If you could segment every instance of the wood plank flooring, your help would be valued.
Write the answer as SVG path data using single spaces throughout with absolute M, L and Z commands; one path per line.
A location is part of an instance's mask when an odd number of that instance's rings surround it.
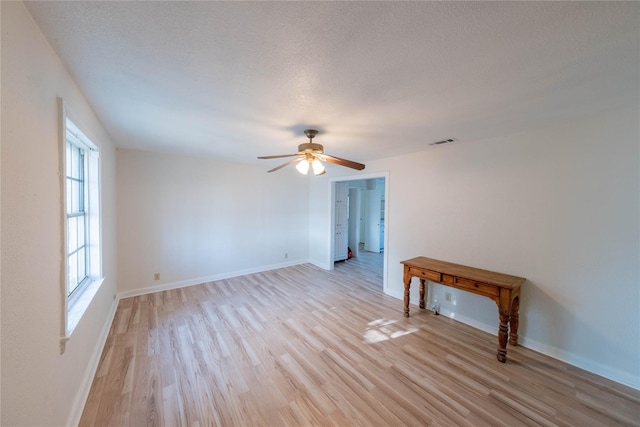
M 353 426 L 607 426 L 640 425 L 640 393 L 522 347 L 510 347 L 507 364 L 497 362 L 495 337 L 450 319 L 414 309 L 410 318 L 402 318 L 402 301 L 382 294 L 380 256 L 364 254 L 360 258 L 337 264 L 335 271 L 325 271 L 308 264 L 121 300 L 81 419 L 80 426 Z

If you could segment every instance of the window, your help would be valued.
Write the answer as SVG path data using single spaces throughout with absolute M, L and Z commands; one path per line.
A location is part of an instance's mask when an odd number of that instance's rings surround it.
M 88 254 L 87 247 L 87 209 L 85 203 L 88 198 L 86 193 L 85 179 L 86 171 L 85 150 L 81 147 L 72 143 L 69 134 L 66 144 L 66 194 L 67 248 L 67 296 L 70 298 L 82 292 L 83 286 L 88 280 L 87 258 Z
M 63 105 L 61 105 L 62 117 L 61 147 L 63 188 L 63 209 L 64 225 L 63 229 L 64 279 L 62 284 L 64 300 L 64 327 L 61 349 L 63 353 L 66 342 L 82 317 L 103 281 L 101 256 L 100 193 L 100 168 L 98 147 L 68 118 Z

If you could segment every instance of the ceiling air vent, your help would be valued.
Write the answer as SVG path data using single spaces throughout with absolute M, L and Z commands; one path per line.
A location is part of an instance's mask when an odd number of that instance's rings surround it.
M 438 145 L 449 143 L 457 141 L 458 140 L 454 138 L 450 138 L 448 139 L 442 140 L 430 143 L 429 145 L 433 146 Z

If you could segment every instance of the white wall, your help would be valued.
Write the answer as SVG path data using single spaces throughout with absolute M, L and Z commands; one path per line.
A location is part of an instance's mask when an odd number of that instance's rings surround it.
M 308 261 L 309 226 L 308 211 L 308 179 L 291 168 L 268 174 L 269 165 L 246 165 L 210 159 L 196 158 L 131 150 L 117 149 L 118 239 L 119 291 L 126 295 L 131 295 L 160 288 L 191 284 Z M 160 273 L 160 281 L 154 281 L 153 273 Z
M 1 188 L 2 177 L 1 170 L 1 163 L 2 155 L 1 142 L 3 138 L 1 137 L 2 121 L 1 119 L 2 115 L 0 108 L 0 190 Z M 2 247 L 2 216 L 1 214 L 2 210 L 1 206 L 2 206 L 1 200 L 2 202 L 1 191 L 0 194 L 0 252 Z M 0 253 L 0 320 L 2 311 L 1 309 L 2 305 L 1 291 L 2 287 L 2 276 L 1 272 L 2 270 L 1 263 L 2 257 Z M 0 380 L 2 377 L 1 367 L 2 341 L 2 329 L 0 326 Z M 1 379 L 0 382 L 0 424 L 2 419 L 2 394 Z M 0 47 L 2 43 L 2 9 L 0 6 Z M 2 68 L 2 59 L 0 54 L 0 71 Z M 2 86 L 0 81 L 0 99 L 1 97 L 1 86 Z
M 99 355 L 102 334 L 112 312 L 117 273 L 115 251 L 115 149 L 90 107 L 27 13 L 22 3 L 1 2 L 2 17 L 1 74 L 2 97 L 1 216 L 2 246 L 1 250 L 2 406 L 1 424 L 9 426 L 62 425 L 72 422 L 82 406 L 96 361 L 93 356 Z M 60 355 L 61 321 L 62 316 L 61 273 L 62 220 L 58 165 L 58 119 L 57 96 L 63 97 L 76 122 L 101 150 L 102 184 L 102 226 L 104 283 L 67 344 L 66 352 Z
M 507 137 L 442 146 L 418 153 L 367 163 L 367 172 L 389 171 L 390 185 L 387 216 L 388 246 L 388 293 L 401 299 L 403 290 L 401 261 L 420 255 L 526 277 L 522 293 L 520 332 L 521 342 L 525 345 L 620 382 L 640 388 L 640 232 L 639 111 L 611 112 L 605 116 Z M 497 334 L 497 307 L 491 300 L 448 288 L 456 305 L 444 302 L 442 285 L 432 285 L 442 308 L 459 319 Z M 319 265 L 326 263 L 328 232 L 330 191 L 327 177 L 312 181 L 311 261 Z M 417 286 L 412 286 L 412 302 L 417 302 Z M 398 317 L 402 313 L 399 300 Z
M 100 351 L 100 336 L 111 312 L 118 275 L 120 292 L 140 292 L 159 286 L 239 274 L 307 260 L 326 268 L 330 267 L 330 177 L 312 177 L 310 187 L 292 168 L 268 175 L 265 167 L 122 150 L 118 152 L 117 184 L 115 150 L 91 109 L 20 3 L 1 2 L 2 98 L 0 180 L 2 378 L 1 383 L 1 425 L 64 425 L 73 420 L 82 401 L 96 351 Z M 423 255 L 528 277 L 523 289 L 520 334 L 523 344 L 616 380 L 640 388 L 640 349 L 639 148 L 638 111 L 634 110 L 512 136 L 439 147 L 424 152 L 367 163 L 366 175 L 389 171 L 387 225 L 388 293 L 402 297 L 402 259 Z M 57 96 L 62 96 L 86 134 L 100 147 L 102 156 L 104 284 L 73 335 L 63 356 L 59 354 L 60 322 L 60 189 L 58 183 Z M 460 319 L 495 332 L 497 312 L 494 302 L 453 289 L 455 305 L 442 306 Z M 116 187 L 118 191 L 118 271 L 116 261 Z M 152 281 L 154 272 L 161 272 L 161 281 Z M 444 290 L 434 285 L 436 297 Z

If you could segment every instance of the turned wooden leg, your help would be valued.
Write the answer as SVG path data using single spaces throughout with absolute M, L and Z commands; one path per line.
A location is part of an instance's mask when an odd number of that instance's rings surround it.
M 507 351 L 506 349 L 508 337 L 508 331 L 509 315 L 501 312 L 500 315 L 500 323 L 498 335 L 498 340 L 499 344 L 498 348 L 497 357 L 498 361 L 505 363 L 507 358 L 506 355 Z
M 515 298 L 512 303 L 511 307 L 511 311 L 509 323 L 509 344 L 513 346 L 518 346 L 518 337 L 519 315 L 519 298 Z
M 426 280 L 424 279 L 420 279 L 419 298 L 419 308 L 424 309 L 425 309 L 425 284 Z
M 405 265 L 404 278 L 404 317 L 409 317 L 410 292 L 411 277 L 408 273 L 408 270 Z

